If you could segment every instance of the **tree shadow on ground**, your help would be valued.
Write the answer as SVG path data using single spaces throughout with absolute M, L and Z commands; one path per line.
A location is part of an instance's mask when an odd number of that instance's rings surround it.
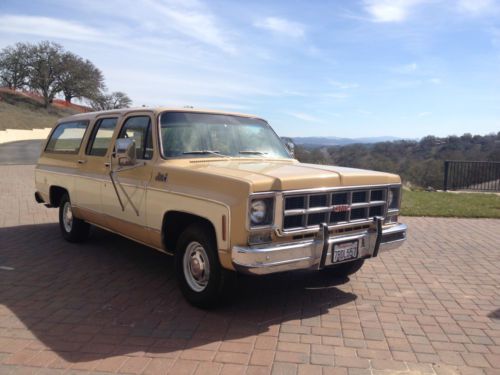
M 0 300 L 7 309 L 0 310 L 0 331 L 2 336 L 24 339 L 35 339 L 67 361 L 78 362 L 102 359 L 118 355 L 142 355 L 172 357 L 181 350 L 200 347 L 216 349 L 221 341 L 240 340 L 259 334 L 277 335 L 280 323 L 301 324 L 307 319 L 310 326 L 319 326 L 319 318 L 336 307 L 354 301 L 356 296 L 339 288 L 346 280 L 335 279 L 320 272 L 296 272 L 259 277 L 241 276 L 233 298 L 214 310 L 206 311 L 191 307 L 182 297 L 175 281 L 172 258 L 149 248 L 102 230 L 94 229 L 91 237 L 85 244 L 71 244 L 64 241 L 60 235 L 57 223 L 4 228 L 0 228 Z M 329 314 L 333 328 L 338 321 L 338 315 Z M 329 334 L 340 336 L 340 331 L 329 327 Z

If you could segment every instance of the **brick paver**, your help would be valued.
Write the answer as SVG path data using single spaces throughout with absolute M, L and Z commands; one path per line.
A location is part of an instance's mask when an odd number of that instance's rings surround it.
M 119 373 L 142 374 L 445 374 L 500 374 L 500 221 L 485 219 L 402 218 L 410 227 L 408 242 L 401 248 L 367 261 L 363 269 L 347 282 L 316 272 L 299 272 L 259 278 L 241 277 L 235 299 L 213 311 L 202 311 L 189 306 L 181 296 L 174 279 L 172 261 L 169 257 L 97 228 L 87 243 L 76 245 L 62 241 L 57 223 L 57 212 L 36 204 L 33 199 L 33 166 L 0 166 L 0 374 Z

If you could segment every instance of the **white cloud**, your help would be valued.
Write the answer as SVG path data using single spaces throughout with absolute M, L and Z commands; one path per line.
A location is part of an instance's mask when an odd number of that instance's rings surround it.
M 301 120 L 308 122 L 320 122 L 322 121 L 318 118 L 313 116 L 306 113 L 300 112 L 289 112 L 287 114 Z
M 442 80 L 440 78 L 434 77 L 435 78 L 431 78 L 430 77 L 429 82 L 433 84 L 438 85 L 442 83 Z
M 433 2 L 429 0 L 364 0 L 364 9 L 371 17 L 372 21 L 385 23 L 392 22 L 402 22 L 408 19 L 415 8 L 424 3 L 428 3 L 432 4 Z M 473 16 L 482 15 L 488 12 L 498 11 L 498 6 L 494 0 L 457 0 L 453 2 L 453 7 L 459 11 Z
M 126 68 L 103 69 L 107 80 L 114 88 L 123 83 L 123 77 L 127 77 L 126 82 L 127 87 L 126 91 L 131 91 L 135 92 L 134 99 L 138 104 L 157 105 L 172 104 L 181 106 L 186 105 L 203 106 L 207 103 L 226 103 L 239 100 L 247 104 L 250 97 L 269 97 L 277 95 L 268 81 L 264 82 L 252 77 L 235 76 L 229 72 L 212 73 L 208 75 L 202 71 L 197 72 L 188 68 L 178 67 L 174 70 L 154 69 L 143 71 L 132 67 Z
M 237 49 L 230 39 L 231 31 L 223 27 L 223 23 L 216 17 L 206 5 L 196 0 L 143 0 L 138 7 L 134 2 L 115 0 L 87 0 L 83 2 L 75 1 L 64 4 L 72 9 L 74 14 L 78 14 L 80 19 L 110 20 L 103 25 L 103 34 L 109 34 L 109 29 L 114 28 L 122 41 L 129 43 L 133 40 L 138 40 L 147 36 L 148 41 L 152 39 L 163 40 L 165 45 L 181 42 L 192 51 L 204 45 L 211 46 L 230 54 L 234 54 Z M 64 38 L 64 35 L 56 35 L 60 38 Z M 43 32 L 43 30 L 33 30 L 38 31 Z
M 162 2 L 153 0 L 144 1 L 153 11 L 157 15 L 161 16 L 161 27 L 175 30 L 177 32 L 188 36 L 204 43 L 217 47 L 226 52 L 233 53 L 237 50 L 228 40 L 224 31 L 220 27 L 214 15 L 202 4 L 195 0 L 186 1 L 172 0 Z
M 488 30 L 489 33 L 491 37 L 491 43 L 495 46 L 497 47 L 500 46 L 500 29 L 494 27 L 490 27 Z
M 291 90 L 286 89 L 281 92 L 281 95 L 286 96 L 290 96 L 305 97 L 310 96 L 310 93 L 304 92 L 303 91 Z
M 2 15 L 0 18 L 0 30 L 7 33 L 26 34 L 36 35 L 45 38 L 59 38 L 71 40 L 86 41 L 102 41 L 107 37 L 95 29 L 74 22 L 47 17 L 12 15 Z
M 417 63 L 413 62 L 411 63 L 410 63 L 398 66 L 394 68 L 394 70 L 396 73 L 407 74 L 416 72 L 418 69 L 419 68 Z
M 495 7 L 495 2 L 492 0 L 458 0 L 458 9 L 462 12 L 473 15 L 477 15 L 482 14 L 491 10 Z
M 410 14 L 410 11 L 416 6 L 426 1 L 427 0 L 364 0 L 364 9 L 371 15 L 373 21 L 378 22 L 401 22 L 407 19 Z
M 418 66 L 417 63 L 413 62 L 413 63 L 408 64 L 403 67 L 403 69 L 404 69 L 409 72 L 413 72 L 417 70 Z
M 336 93 L 327 93 L 323 95 L 325 97 L 337 99 L 345 99 L 349 97 L 349 95 L 345 93 L 339 92 L 341 93 L 334 92 Z
M 369 116 L 369 115 L 373 115 L 373 112 L 361 109 L 358 109 L 357 112 L 362 115 Z
M 429 112 L 420 112 L 419 114 L 418 112 L 418 117 L 426 117 L 431 115 L 433 113 Z
M 259 28 L 268 30 L 273 32 L 277 34 L 281 34 L 287 36 L 295 38 L 300 38 L 305 36 L 305 29 L 303 25 L 299 23 L 287 20 L 283 18 L 273 17 L 268 17 L 254 23 L 254 26 Z
M 335 81 L 333 80 L 329 80 L 329 83 L 333 86 L 339 89 L 350 89 L 359 88 L 360 86 L 360 85 L 356 83 L 344 82 Z

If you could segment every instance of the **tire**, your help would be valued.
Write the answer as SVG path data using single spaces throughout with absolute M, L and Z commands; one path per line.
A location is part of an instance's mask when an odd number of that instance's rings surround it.
M 75 243 L 82 242 L 87 239 L 90 229 L 90 224 L 82 220 L 75 217 L 72 212 L 71 202 L 68 194 L 66 192 L 61 198 L 59 206 L 59 223 L 61 231 L 63 238 L 69 242 Z
M 221 301 L 221 297 L 227 295 L 230 287 L 235 284 L 233 280 L 235 273 L 223 269 L 219 261 L 215 237 L 212 230 L 209 226 L 201 224 L 192 224 L 184 230 L 178 240 L 175 255 L 175 267 L 177 280 L 182 293 L 188 302 L 197 307 L 206 309 L 215 306 Z
M 345 278 L 355 273 L 360 270 L 363 265 L 365 261 L 364 259 L 358 259 L 353 261 L 325 268 L 325 271 L 327 271 L 336 277 Z

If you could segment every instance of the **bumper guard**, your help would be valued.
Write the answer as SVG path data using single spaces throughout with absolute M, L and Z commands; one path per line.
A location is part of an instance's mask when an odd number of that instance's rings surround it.
M 397 248 L 406 240 L 407 226 L 401 223 L 383 228 L 382 219 L 376 218 L 373 226 L 365 231 L 335 236 L 329 236 L 328 225 L 320 224 L 320 230 L 316 237 L 304 240 L 275 244 L 269 244 L 250 246 L 233 246 L 232 251 L 232 262 L 237 271 L 250 274 L 265 274 L 304 269 L 321 269 L 332 265 L 332 252 L 335 244 L 352 241 L 358 241 L 358 259 L 376 257 L 378 253 Z

